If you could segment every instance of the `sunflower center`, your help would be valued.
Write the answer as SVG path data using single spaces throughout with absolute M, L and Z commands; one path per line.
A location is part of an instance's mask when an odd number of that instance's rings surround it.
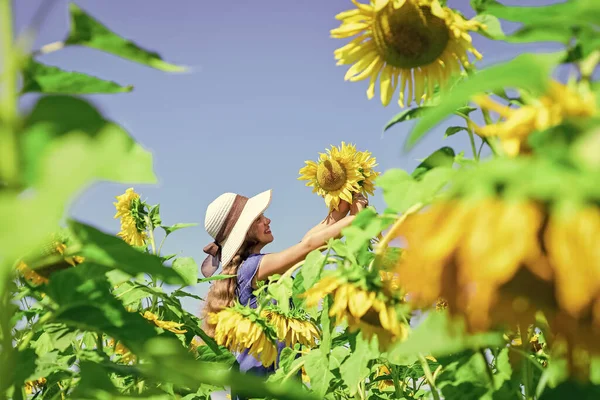
M 392 2 L 378 13 L 374 21 L 373 36 L 376 47 L 382 58 L 389 64 L 396 67 L 408 69 L 427 65 L 438 59 L 445 49 L 450 38 L 448 28 L 442 19 L 432 15 L 430 7 L 414 5 L 412 0 L 408 0 L 400 9 L 394 9 Z
M 334 191 L 343 187 L 346 182 L 347 175 L 345 169 L 338 161 L 331 159 L 320 163 L 317 169 L 317 181 L 320 187 L 328 191 Z

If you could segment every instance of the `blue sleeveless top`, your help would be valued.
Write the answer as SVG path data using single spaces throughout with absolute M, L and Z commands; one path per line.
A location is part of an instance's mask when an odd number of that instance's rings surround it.
M 252 282 L 257 272 L 261 261 L 264 254 L 252 254 L 242 263 L 237 272 L 237 283 L 236 294 L 240 304 L 246 306 L 253 308 L 257 308 L 257 298 L 253 293 Z M 241 372 L 250 372 L 263 376 L 275 372 L 275 364 L 268 367 L 264 367 L 261 362 L 246 351 L 238 354 L 236 358 L 239 364 L 239 368 Z M 277 364 L 281 353 L 285 346 L 284 342 L 277 341 L 278 356 L 277 357 Z

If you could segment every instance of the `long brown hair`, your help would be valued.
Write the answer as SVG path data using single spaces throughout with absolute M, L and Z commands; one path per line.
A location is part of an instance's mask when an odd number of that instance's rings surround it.
M 209 324 L 207 316 L 211 313 L 216 313 L 228 307 L 232 306 L 236 298 L 237 276 L 238 269 L 242 264 L 251 254 L 252 248 L 257 244 L 256 241 L 247 237 L 246 240 L 232 259 L 223 269 L 222 274 L 227 275 L 235 275 L 235 277 L 214 281 L 211 286 L 207 295 L 203 309 L 202 308 L 203 329 L 210 337 L 214 337 L 215 329 L 215 325 Z

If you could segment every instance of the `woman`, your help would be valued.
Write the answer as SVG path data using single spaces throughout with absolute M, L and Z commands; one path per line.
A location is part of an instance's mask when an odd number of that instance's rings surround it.
M 217 312 L 232 305 L 236 300 L 243 305 L 248 305 L 254 309 L 257 305 L 257 298 L 252 292 L 256 289 L 258 281 L 266 281 L 271 275 L 284 273 L 297 263 L 303 260 L 309 253 L 325 244 L 329 239 L 339 237 L 342 229 L 351 223 L 355 215 L 369 203 L 363 195 L 357 195 L 352 205 L 342 200 L 339 210 L 329 213 L 325 219 L 308 231 L 299 243 L 279 252 L 266 254 L 262 253 L 262 249 L 274 240 L 270 227 L 270 220 L 263 214 L 271 201 L 271 189 L 250 198 L 230 193 L 222 194 L 208 206 L 205 219 L 205 229 L 215 240 L 203 249 L 209 255 L 203 263 L 201 269 L 204 276 L 211 276 L 218 268 L 220 262 L 223 267 L 223 274 L 236 276 L 236 278 L 216 281 L 211 285 L 203 311 L 204 329 L 209 336 L 214 337 L 215 326 L 207 323 L 207 313 Z M 274 366 L 264 368 L 259 360 L 245 352 L 237 356 L 240 371 L 266 375 L 274 371 Z M 283 343 L 278 343 L 279 354 L 284 346 Z

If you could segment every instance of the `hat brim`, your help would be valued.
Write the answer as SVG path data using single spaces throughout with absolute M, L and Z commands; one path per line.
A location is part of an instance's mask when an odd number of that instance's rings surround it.
M 272 194 L 272 190 L 268 190 L 249 198 L 234 227 L 222 245 L 221 256 L 221 262 L 223 267 L 227 266 L 241 247 L 245 240 L 248 232 L 253 223 L 268 207 L 271 201 Z

